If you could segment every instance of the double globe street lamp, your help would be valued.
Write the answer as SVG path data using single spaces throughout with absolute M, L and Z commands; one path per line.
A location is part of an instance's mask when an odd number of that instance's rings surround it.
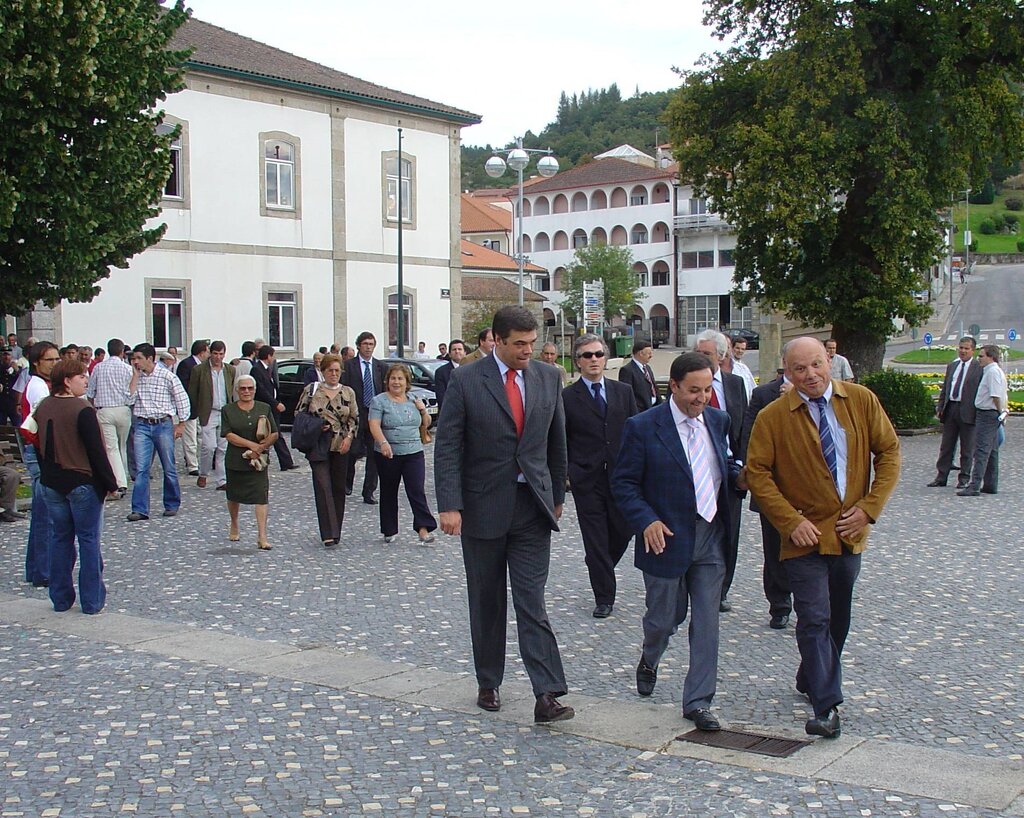
M 485 164 L 485 171 L 491 178 L 497 178 L 503 175 L 507 166 L 518 173 L 518 189 L 516 210 L 517 217 L 516 256 L 518 267 L 518 302 L 521 307 L 524 303 L 524 264 L 525 260 L 522 247 L 523 237 L 523 172 L 530 162 L 530 153 L 543 154 L 542 158 L 538 160 L 537 169 L 542 177 L 550 178 L 558 172 L 559 166 L 550 149 L 525 149 L 520 138 L 516 147 L 508 152 L 506 160 L 498 155 L 492 156 Z

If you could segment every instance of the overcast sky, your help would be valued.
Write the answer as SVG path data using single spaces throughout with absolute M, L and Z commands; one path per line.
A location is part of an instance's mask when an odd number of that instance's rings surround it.
M 679 85 L 671 67 L 691 68 L 702 54 L 720 46 L 702 25 L 699 0 L 685 0 L 677 4 L 635 4 L 614 0 L 575 0 L 492 3 L 451 0 L 437 4 L 423 0 L 358 0 L 190 0 L 193 16 L 364 79 L 481 115 L 483 123 L 462 130 L 465 145 L 503 144 L 529 129 L 537 133 L 555 117 L 560 93 L 602 88 L 616 82 L 626 98 L 639 86 L 641 91 L 660 91 Z

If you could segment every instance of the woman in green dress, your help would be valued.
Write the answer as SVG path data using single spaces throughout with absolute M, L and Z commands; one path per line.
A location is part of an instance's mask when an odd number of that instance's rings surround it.
M 260 550 L 271 550 L 271 545 L 267 539 L 267 526 L 269 495 L 268 451 L 278 438 L 278 430 L 269 406 L 265 403 L 255 401 L 255 379 L 249 374 L 236 379 L 235 384 L 239 397 L 236 403 L 225 405 L 222 411 L 221 432 L 228 442 L 225 464 L 227 480 L 226 486 L 227 504 L 230 516 L 229 541 L 239 541 L 238 517 L 240 504 L 254 505 L 258 531 L 258 546 Z

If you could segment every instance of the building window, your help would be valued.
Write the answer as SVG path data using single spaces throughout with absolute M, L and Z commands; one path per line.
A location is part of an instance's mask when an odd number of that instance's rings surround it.
M 416 228 L 416 178 L 417 174 L 415 157 L 403 152 L 400 167 L 398 153 L 394 151 L 382 153 L 383 217 L 385 226 L 396 227 L 399 219 L 398 208 L 399 186 L 399 176 L 401 176 L 402 211 L 401 216 L 402 225 Z
M 680 258 L 680 269 L 714 268 L 714 250 L 703 250 L 701 251 L 690 251 L 681 253 Z
M 707 213 L 707 203 L 705 199 L 701 198 L 692 198 L 688 200 L 688 211 L 689 215 L 702 215 Z
M 169 146 L 169 156 L 170 172 L 162 193 L 162 206 L 178 209 L 189 209 L 188 184 L 188 122 L 167 116 L 165 122 L 157 126 L 157 134 L 162 135 L 175 134 Z
M 629 204 L 632 206 L 641 206 L 646 204 L 646 197 L 645 193 L 640 195 L 634 195 L 630 196 Z
M 631 244 L 644 244 L 648 243 L 648 234 L 645 227 L 641 226 L 637 226 L 632 230 L 631 237 Z
M 387 299 L 388 337 L 389 346 L 396 347 L 398 338 L 398 293 L 391 293 Z M 408 350 L 411 346 L 412 330 L 411 326 L 412 318 L 412 296 L 406 292 L 403 296 L 403 325 L 402 330 L 403 344 Z
M 637 287 L 643 288 L 649 286 L 649 276 L 648 271 L 645 270 L 636 272 L 637 278 Z
M 686 323 L 687 333 L 690 337 L 707 328 L 717 329 L 720 325 L 719 314 L 719 295 L 709 296 L 690 296 L 686 298 Z
M 731 267 L 735 266 L 734 257 L 734 249 L 719 249 L 719 267 Z
M 500 240 L 482 240 L 481 245 L 489 249 L 500 252 L 501 248 L 501 244 Z
M 652 286 L 667 286 L 669 283 L 669 271 L 665 270 L 655 269 L 653 272 Z
M 572 243 L 573 249 L 579 249 L 587 246 L 588 242 L 586 234 L 581 233 L 573 234 Z
M 185 334 L 184 329 L 185 299 L 183 290 L 175 288 L 154 288 L 150 292 L 153 346 L 159 348 L 165 348 L 169 346 L 184 347 Z
M 539 292 L 546 292 L 550 291 L 550 276 L 535 276 L 535 289 Z
M 281 132 L 266 132 L 260 134 L 261 192 L 260 211 L 263 216 L 286 218 L 299 218 L 301 214 L 301 144 L 297 137 Z
M 292 292 L 273 291 L 268 293 L 267 299 L 268 321 L 268 343 L 276 348 L 296 349 L 296 326 L 297 322 L 296 307 L 296 294 Z

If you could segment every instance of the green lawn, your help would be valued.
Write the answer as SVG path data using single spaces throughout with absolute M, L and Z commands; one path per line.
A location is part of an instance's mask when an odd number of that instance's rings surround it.
M 915 364 L 929 364 L 944 365 L 952 360 L 956 355 L 956 350 L 951 348 L 943 349 L 915 349 L 896 356 L 893 361 L 900 363 Z M 1017 360 L 1024 359 L 1024 353 L 1010 348 L 1008 355 L 1008 360 Z
M 980 231 L 981 222 L 988 217 L 1009 212 L 1005 206 L 1004 201 L 1007 196 L 1020 198 L 1024 198 L 1024 191 L 1009 191 L 997 195 L 992 205 L 970 205 L 970 227 L 972 238 L 978 242 L 978 253 L 1013 253 L 1018 252 L 1016 244 L 1019 239 L 1024 238 L 1024 234 L 1019 228 L 1017 234 L 984 235 Z M 957 227 L 955 242 L 955 253 L 963 254 L 963 232 L 966 219 L 966 205 L 962 200 L 953 207 L 953 220 Z M 1011 211 L 1016 215 L 1024 222 L 1024 211 Z

